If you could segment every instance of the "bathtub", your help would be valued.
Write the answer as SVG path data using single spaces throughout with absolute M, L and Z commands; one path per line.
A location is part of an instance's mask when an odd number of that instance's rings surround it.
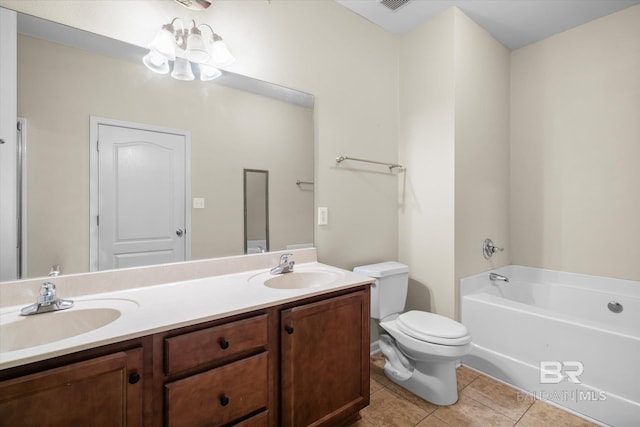
M 469 330 L 472 337 L 472 350 L 462 359 L 463 364 L 494 377 L 519 389 L 517 399 L 528 396 L 549 401 L 601 424 L 622 427 L 640 426 L 640 282 L 607 278 L 518 266 L 508 266 L 491 271 L 511 279 L 508 283 L 488 280 L 490 271 L 461 279 L 461 321 Z

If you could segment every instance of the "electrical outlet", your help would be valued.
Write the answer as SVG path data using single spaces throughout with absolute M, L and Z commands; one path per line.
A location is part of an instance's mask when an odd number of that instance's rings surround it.
M 201 209 L 205 208 L 205 199 L 203 198 L 193 198 L 193 208 L 196 209 Z

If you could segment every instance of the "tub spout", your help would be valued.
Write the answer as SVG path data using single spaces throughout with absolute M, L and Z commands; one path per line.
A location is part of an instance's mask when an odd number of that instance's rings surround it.
M 493 281 L 502 281 L 506 283 L 509 283 L 509 279 L 505 276 L 495 273 L 491 272 L 489 276 L 490 280 Z

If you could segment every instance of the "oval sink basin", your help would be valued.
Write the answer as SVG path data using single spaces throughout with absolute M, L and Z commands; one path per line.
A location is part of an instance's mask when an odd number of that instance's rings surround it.
M 335 273 L 320 271 L 299 272 L 295 272 L 278 275 L 264 281 L 264 285 L 271 288 L 282 289 L 296 289 L 318 287 L 331 283 L 338 277 Z
M 138 307 L 135 302 L 128 300 L 93 300 L 89 301 L 76 301 L 74 307 L 66 310 L 23 316 L 16 312 L 6 313 L 0 316 L 0 352 L 6 352 L 19 350 L 46 344 L 72 337 L 96 330 L 109 324 L 120 318 L 123 310 Z

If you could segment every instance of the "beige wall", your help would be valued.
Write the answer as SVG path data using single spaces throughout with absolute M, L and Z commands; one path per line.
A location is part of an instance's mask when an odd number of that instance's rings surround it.
M 486 261 L 481 254 L 481 242 L 488 236 L 501 246 L 508 244 L 508 182 L 509 52 L 505 48 L 459 10 L 452 8 L 402 38 L 400 50 L 400 103 L 399 126 L 400 160 L 407 165 L 406 182 L 399 187 L 402 200 L 399 232 L 401 260 L 411 267 L 410 297 L 406 309 L 422 309 L 452 317 L 456 317 L 457 279 L 508 263 L 509 252 L 499 254 L 491 261 Z
M 511 85 L 511 243 L 514 263 L 538 267 L 636 280 L 640 279 L 640 52 L 640 6 L 635 6 L 512 52 Z
M 399 142 L 400 162 L 406 166 L 405 179 L 399 183 L 401 203 L 399 223 L 400 261 L 410 266 L 410 277 L 409 296 L 406 309 L 420 309 L 453 316 L 454 274 L 454 256 L 455 122 L 455 9 L 450 9 L 402 37 L 400 46 L 399 111 Z
M 52 264 L 60 264 L 64 273 L 89 271 L 89 117 L 95 116 L 187 130 L 191 132 L 192 196 L 205 198 L 205 209 L 192 209 L 192 259 L 198 259 L 241 254 L 244 250 L 243 168 L 270 170 L 270 241 L 272 250 L 284 250 L 288 244 L 313 242 L 313 194 L 294 184 L 299 179 L 313 179 L 313 110 L 234 89 L 197 82 L 182 82 L 154 74 L 139 65 L 20 35 L 18 39 L 18 114 L 28 119 L 28 276 L 47 275 Z M 42 64 L 46 64 L 46 77 L 43 78 Z
M 455 146 L 455 290 L 459 290 L 458 279 L 509 264 L 511 251 L 509 245 L 509 96 L 510 52 L 483 29 L 476 24 L 462 12 L 456 11 L 456 54 Z M 485 238 L 491 238 L 496 246 L 504 248 L 504 252 L 497 253 L 488 261 L 482 254 L 482 244 Z M 457 291 L 454 302 L 458 301 Z
M 210 23 L 225 40 L 238 60 L 229 70 L 314 94 L 316 100 L 314 112 L 315 132 L 315 205 L 329 207 L 329 225 L 315 227 L 315 240 L 320 261 L 348 269 L 364 263 L 397 258 L 397 179 L 387 175 L 344 168 L 336 168 L 335 159 L 339 154 L 389 161 L 397 160 L 396 120 L 397 108 L 397 68 L 396 37 L 332 1 L 291 1 L 271 0 L 234 1 L 218 0 L 205 12 L 192 12 L 170 1 L 104 1 L 96 2 L 60 1 L 0 0 L 0 5 L 113 37 L 142 46 L 147 44 L 161 25 L 174 16 Z

